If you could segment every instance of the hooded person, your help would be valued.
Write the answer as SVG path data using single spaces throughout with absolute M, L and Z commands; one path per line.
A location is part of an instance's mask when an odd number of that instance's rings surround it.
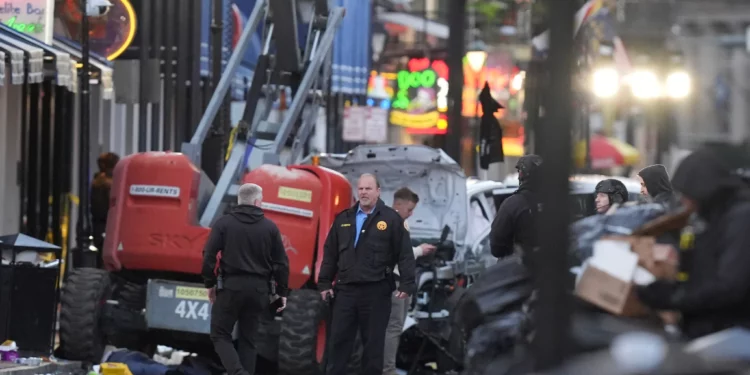
M 628 194 L 627 187 L 620 181 L 616 179 L 606 179 L 601 181 L 596 185 L 594 195 L 595 193 L 595 204 L 597 213 L 602 214 L 606 213 L 615 204 L 622 204 L 628 201 Z
M 656 164 L 644 168 L 638 172 L 638 177 L 641 183 L 641 194 L 650 199 L 652 202 L 664 205 L 669 208 L 676 203 L 676 199 L 674 195 L 672 183 L 670 183 L 669 176 L 665 166 L 660 164 Z
M 747 229 L 750 222 L 750 188 L 709 150 L 699 150 L 686 157 L 675 173 L 672 184 L 680 194 L 683 205 L 695 211 L 698 217 L 706 225 L 696 225 L 697 231 L 690 264 L 687 269 L 688 278 L 686 282 L 659 280 L 647 286 L 638 288 L 639 298 L 647 305 L 658 310 L 675 310 L 681 312 L 683 317 L 683 332 L 689 337 L 694 338 L 737 326 L 750 328 L 750 238 L 750 233 Z
M 101 250 L 103 246 L 107 220 L 110 204 L 110 193 L 113 180 L 113 173 L 116 166 L 119 161 L 119 155 L 110 152 L 101 154 L 98 158 L 97 162 L 99 169 L 93 179 L 90 192 L 90 209 L 92 225 L 92 233 L 94 240 L 94 245 Z M 99 266 L 103 264 L 101 257 L 102 251 L 97 252 Z
M 516 166 L 519 176 L 520 185 L 515 193 L 503 201 L 492 223 L 490 235 L 490 246 L 493 256 L 500 258 L 512 255 L 517 245 L 523 248 L 536 246 L 536 238 L 534 218 L 541 209 L 537 196 L 538 192 L 538 184 L 540 167 L 543 159 L 537 155 L 527 155 L 520 158 Z

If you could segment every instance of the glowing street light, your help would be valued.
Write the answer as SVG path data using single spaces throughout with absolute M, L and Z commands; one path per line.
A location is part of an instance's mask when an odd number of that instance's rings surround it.
M 662 85 L 654 72 L 646 70 L 641 70 L 633 73 L 630 77 L 629 81 L 633 96 L 639 99 L 654 99 L 662 96 Z
M 688 73 L 681 71 L 677 71 L 669 74 L 666 80 L 666 92 L 669 97 L 675 99 L 682 99 L 690 95 L 691 91 L 691 79 Z
M 592 90 L 595 96 L 601 98 L 610 98 L 614 96 L 618 93 L 620 84 L 619 79 L 620 78 L 618 72 L 613 68 L 600 68 L 595 70 L 592 76 Z
M 484 66 L 487 59 L 488 55 L 485 44 L 481 41 L 477 41 L 472 44 L 470 49 L 466 53 L 466 58 L 469 65 L 473 72 L 480 72 Z
M 526 73 L 525 71 L 520 71 L 520 72 L 513 76 L 513 77 L 510 84 L 510 88 L 515 92 L 517 92 L 523 90 Z

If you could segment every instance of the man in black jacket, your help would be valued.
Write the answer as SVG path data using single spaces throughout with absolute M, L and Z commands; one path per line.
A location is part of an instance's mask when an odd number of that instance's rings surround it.
M 664 165 L 656 164 L 644 168 L 638 172 L 638 178 L 641 184 L 641 194 L 655 203 L 663 204 L 668 210 L 677 203 L 673 192 L 673 188 L 670 182 L 668 173 Z
M 243 184 L 238 191 L 238 205 L 229 213 L 216 221 L 205 246 L 202 273 L 212 306 L 211 317 L 211 339 L 225 369 L 229 375 L 250 375 L 254 373 L 256 358 L 255 338 L 260 315 L 269 305 L 269 290 L 271 279 L 277 283 L 276 291 L 281 299 L 280 312 L 285 307 L 288 291 L 289 264 L 278 227 L 270 220 L 265 217 L 260 207 L 262 200 L 262 188 L 255 184 Z M 238 353 L 233 347 L 232 332 L 236 322 L 239 326 Z
M 539 168 L 542 163 L 542 157 L 535 155 L 527 155 L 520 158 L 515 167 L 518 171 L 520 184 L 518 190 L 512 195 L 503 201 L 492 223 L 490 237 L 490 246 L 492 254 L 496 257 L 501 258 L 513 255 L 516 244 L 523 249 L 532 248 L 536 245 L 536 236 L 534 218 L 541 209 L 537 196 L 539 173 Z
M 685 283 L 660 280 L 638 290 L 638 295 L 643 302 L 655 309 L 681 311 L 683 318 L 683 333 L 692 338 L 702 336 L 735 326 L 750 328 L 750 252 L 750 232 L 747 227 L 750 222 L 750 188 L 726 166 L 709 150 L 700 150 L 686 157 L 675 173 L 672 184 L 682 195 L 682 204 L 695 210 L 705 225 L 695 225 L 696 237 L 691 261 L 688 265 L 688 279 Z
M 357 334 L 360 333 L 363 347 L 362 368 L 358 375 L 383 375 L 385 335 L 391 310 L 391 296 L 396 288 L 393 270 L 397 264 L 400 273 L 399 284 L 395 296 L 404 299 L 416 292 L 415 279 L 415 260 L 407 225 L 397 212 L 380 201 L 380 185 L 373 174 L 364 174 L 359 179 L 357 188 L 359 200 L 353 207 L 340 213 L 335 219 L 324 246 L 324 255 L 318 282 L 321 297 L 325 300 L 334 297 L 332 323 L 328 355 L 327 375 L 345 375 Z

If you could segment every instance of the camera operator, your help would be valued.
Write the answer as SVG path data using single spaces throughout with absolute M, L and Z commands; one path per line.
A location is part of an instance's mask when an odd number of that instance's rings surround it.
M 222 364 L 229 375 L 252 375 L 255 370 L 256 355 L 255 338 L 261 313 L 269 307 L 270 279 L 277 283 L 276 291 L 282 300 L 277 312 L 285 309 L 288 290 L 289 264 L 278 227 L 270 220 L 265 217 L 260 207 L 262 200 L 262 188 L 255 184 L 243 184 L 238 191 L 238 205 L 228 214 L 218 219 L 213 226 L 204 250 L 202 273 L 212 306 L 210 336 Z M 239 326 L 238 352 L 234 349 L 232 334 L 235 323 Z
M 383 375 L 396 375 L 396 357 L 400 338 L 408 311 L 411 304 L 411 296 L 401 300 L 393 295 L 390 317 L 386 331 L 386 339 L 384 351 L 384 362 Z M 418 195 L 408 188 L 404 187 L 395 192 L 392 208 L 396 210 L 405 223 L 408 218 L 411 217 L 416 206 L 419 201 Z M 424 243 L 413 248 L 414 256 L 416 258 L 429 255 L 435 252 L 436 246 L 430 244 Z M 394 275 L 399 275 L 398 266 L 394 270 Z

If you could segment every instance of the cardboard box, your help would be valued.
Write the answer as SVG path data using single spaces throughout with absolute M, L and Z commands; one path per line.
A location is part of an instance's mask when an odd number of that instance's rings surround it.
M 658 279 L 675 280 L 679 271 L 679 264 L 678 253 L 672 246 L 663 244 L 657 244 L 654 237 L 646 236 L 613 236 L 605 238 L 608 240 L 629 242 L 631 251 L 638 255 L 638 265 L 646 269 Z
M 638 255 L 630 251 L 630 243 L 617 240 L 599 240 L 594 245 L 594 254 L 586 263 L 576 284 L 575 293 L 578 297 L 611 313 L 617 315 L 632 317 L 637 317 L 647 315 L 649 311 L 637 298 L 635 291 L 636 279 L 640 279 L 647 284 L 654 277 L 638 267 Z
M 648 315 L 648 309 L 638 301 L 635 291 L 635 286 L 633 282 L 628 282 L 621 280 L 594 266 L 588 266 L 584 271 L 576 287 L 575 293 L 580 298 L 609 312 L 616 315 L 631 317 L 638 317 Z

